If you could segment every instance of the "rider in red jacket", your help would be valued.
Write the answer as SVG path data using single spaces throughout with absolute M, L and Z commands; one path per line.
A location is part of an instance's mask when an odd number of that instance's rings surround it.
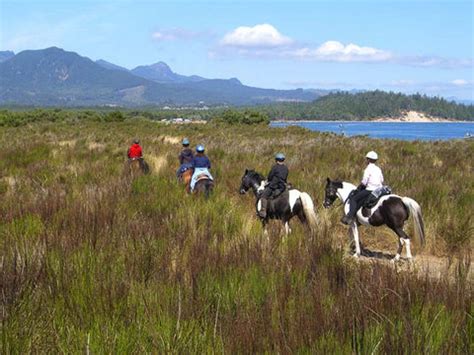
M 140 145 L 139 146 L 139 141 L 138 139 L 134 139 L 132 146 L 128 149 L 128 153 L 127 154 L 129 159 L 133 159 L 142 158 L 142 149 Z

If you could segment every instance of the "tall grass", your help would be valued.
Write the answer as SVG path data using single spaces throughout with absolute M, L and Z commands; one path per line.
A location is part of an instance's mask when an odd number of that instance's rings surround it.
M 3 353 L 44 352 L 210 352 L 423 353 L 472 353 L 472 279 L 469 272 L 472 245 L 473 157 L 474 143 L 465 141 L 428 143 L 372 140 L 365 138 L 344 138 L 329 134 L 315 134 L 298 128 L 234 127 L 202 125 L 170 127 L 147 121 L 127 122 L 112 123 L 35 124 L 19 128 L 2 128 L 0 231 L 1 336 Z M 439 278 L 420 270 L 401 271 L 381 262 L 361 263 L 348 259 L 346 229 L 339 225 L 340 210 L 318 211 L 323 222 L 313 235 L 294 222 L 292 235 L 284 239 L 275 223 L 267 240 L 255 216 L 253 197 L 237 195 L 240 179 L 246 167 L 266 174 L 277 150 L 287 154 L 291 183 L 312 196 L 317 206 L 321 205 L 326 176 L 357 182 L 363 168 L 363 157 L 367 150 L 377 150 L 387 180 L 397 193 L 415 198 L 423 207 L 428 243 L 423 254 L 454 255 L 461 261 L 453 278 L 447 272 Z M 188 136 L 193 144 L 204 143 L 212 164 L 217 187 L 209 200 L 188 196 L 174 178 L 180 137 Z M 123 174 L 124 152 L 132 138 L 139 137 L 153 173 L 131 180 Z M 397 239 L 385 230 L 364 230 L 361 235 L 368 248 L 394 252 Z

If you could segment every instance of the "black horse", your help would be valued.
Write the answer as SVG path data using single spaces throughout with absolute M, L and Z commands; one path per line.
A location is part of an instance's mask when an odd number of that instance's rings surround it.
M 267 218 L 260 218 L 265 229 L 269 219 L 276 219 L 280 220 L 284 223 L 286 234 L 290 233 L 289 220 L 296 215 L 302 223 L 308 224 L 311 229 L 315 228 L 317 223 L 317 217 L 314 209 L 314 205 L 312 199 L 307 193 L 299 191 L 295 189 L 288 189 L 277 197 L 268 201 Z M 260 198 L 260 192 L 264 190 L 265 180 L 263 176 L 255 171 L 246 169 L 241 181 L 240 194 L 244 194 L 251 188 L 256 198 L 256 207 L 257 215 L 261 207 Z
M 394 260 L 399 260 L 404 243 L 406 246 L 407 259 L 412 259 L 410 244 L 410 238 L 403 230 L 404 224 L 411 214 L 415 223 L 415 229 L 420 239 L 422 244 L 424 244 L 424 227 L 420 205 L 414 200 L 408 197 L 401 197 L 393 194 L 382 196 L 375 205 L 371 209 L 363 208 L 357 212 L 356 220 L 350 226 L 350 232 L 354 239 L 356 251 L 357 252 L 353 255 L 357 257 L 361 254 L 357 224 L 361 224 L 371 226 L 376 226 L 386 225 L 396 233 L 399 239 L 399 246 Z M 325 192 L 325 199 L 323 205 L 326 208 L 330 207 L 334 201 L 338 198 L 343 202 L 345 213 L 349 212 L 349 203 L 348 198 L 351 192 L 357 188 L 354 185 L 347 182 L 337 181 L 331 181 L 328 177 Z

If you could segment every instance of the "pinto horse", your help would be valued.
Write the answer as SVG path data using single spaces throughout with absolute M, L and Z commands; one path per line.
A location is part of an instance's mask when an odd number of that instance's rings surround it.
M 214 183 L 207 175 L 203 175 L 198 178 L 193 191 L 195 193 L 204 193 L 205 197 L 208 198 L 214 187 Z M 189 168 L 181 174 L 180 178 L 186 186 L 186 191 L 191 194 L 190 183 L 195 169 Z
M 267 218 L 260 218 L 265 229 L 268 219 L 276 219 L 281 220 L 285 227 L 285 231 L 287 235 L 291 232 L 289 222 L 292 217 L 297 216 L 302 223 L 308 224 L 311 229 L 315 228 L 317 224 L 317 217 L 314 208 L 313 201 L 309 195 L 296 189 L 289 189 L 273 199 L 268 200 Z M 261 207 L 260 196 L 260 192 L 265 188 L 265 180 L 263 176 L 255 171 L 246 169 L 241 181 L 240 194 L 244 194 L 251 188 L 256 198 L 256 206 L 257 216 Z
M 393 194 L 389 194 L 381 197 L 371 209 L 363 208 L 358 211 L 355 220 L 350 226 L 350 234 L 353 238 L 355 243 L 355 257 L 359 257 L 361 253 L 357 223 L 359 224 L 378 227 L 376 226 L 386 225 L 395 232 L 399 239 L 398 249 L 393 261 L 399 261 L 404 243 L 406 246 L 406 253 L 408 260 L 412 259 L 410 244 L 410 238 L 403 229 L 405 222 L 411 214 L 415 224 L 415 231 L 423 245 L 425 237 L 423 220 L 420 206 L 416 201 L 408 197 L 402 197 Z M 349 212 L 349 201 L 350 193 L 356 189 L 355 185 L 337 180 L 331 181 L 328 177 L 325 191 L 325 198 L 323 206 L 328 209 L 338 197 L 343 203 L 345 213 Z

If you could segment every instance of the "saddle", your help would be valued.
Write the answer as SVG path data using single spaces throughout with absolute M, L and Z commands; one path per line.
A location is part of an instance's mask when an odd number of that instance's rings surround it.
M 392 193 L 391 187 L 387 186 L 382 186 L 382 187 L 375 190 L 371 192 L 371 193 L 365 201 L 362 207 L 365 208 L 370 209 L 374 207 L 382 196 L 388 195 Z
M 203 174 L 198 175 L 196 179 L 196 183 L 197 182 L 201 180 L 211 180 L 207 174 L 203 173 Z

